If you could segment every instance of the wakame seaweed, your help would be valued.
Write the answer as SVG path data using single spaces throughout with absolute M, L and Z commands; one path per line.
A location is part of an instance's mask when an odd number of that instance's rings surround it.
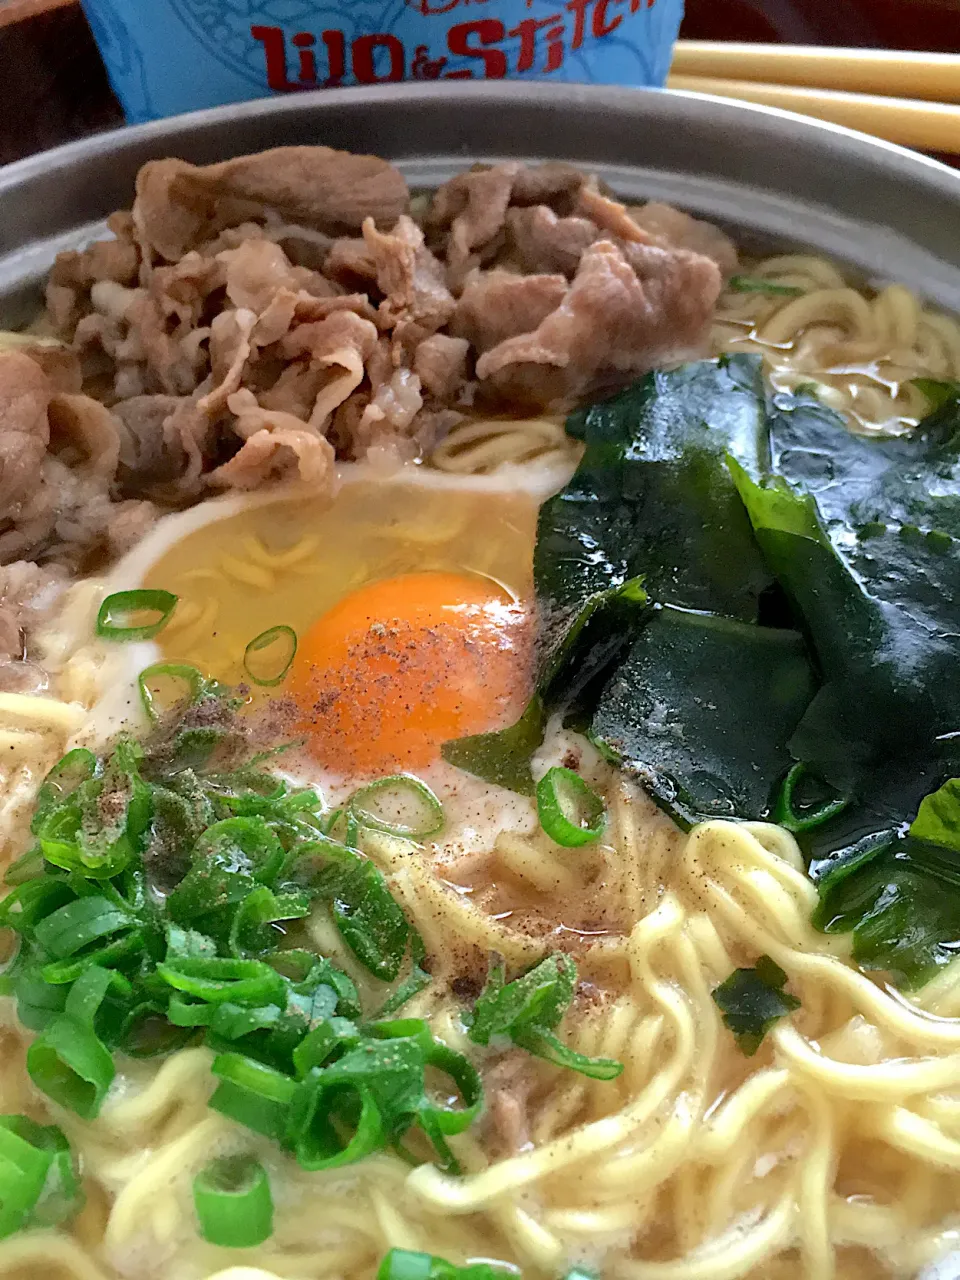
M 821 928 L 852 930 L 859 962 L 917 981 L 952 955 L 960 935 L 960 850 L 911 827 L 925 799 L 960 771 L 960 400 L 951 384 L 928 388 L 932 414 L 909 437 L 869 438 L 852 435 L 838 415 L 808 394 L 765 396 L 758 358 L 734 355 L 648 375 L 622 393 L 572 416 L 567 429 L 586 446 L 570 484 L 541 508 L 535 559 L 536 589 L 543 625 L 539 684 L 521 727 L 447 745 L 447 759 L 490 780 L 531 790 L 530 761 L 551 712 L 583 732 L 613 761 L 639 778 L 659 804 L 684 827 L 708 818 L 758 819 L 788 812 L 822 895 L 816 921 Z M 956 791 L 940 793 L 939 808 L 953 813 Z
M 646 779 L 656 799 L 686 826 L 708 817 L 754 816 L 767 805 L 790 760 L 786 745 L 814 680 L 802 638 L 788 628 L 769 636 L 757 625 L 777 584 L 764 561 L 728 463 L 731 458 L 748 474 L 759 477 L 769 465 L 768 425 L 759 361 L 737 355 L 649 375 L 616 396 L 573 415 L 567 430 L 586 444 L 582 461 L 569 485 L 541 507 L 534 564 L 538 603 L 543 622 L 535 736 L 528 708 L 526 729 L 447 744 L 445 758 L 491 781 L 522 772 L 540 741 L 547 714 L 559 708 L 610 757 Z M 696 760 L 681 748 L 685 722 L 702 706 L 706 712 L 736 702 L 748 703 L 766 738 L 760 749 L 743 751 L 747 730 L 734 741 L 720 722 L 716 756 L 705 776 Z M 658 692 L 645 685 L 657 644 L 683 656 L 686 687 Z M 768 679 L 761 669 L 767 655 L 783 667 L 781 681 Z

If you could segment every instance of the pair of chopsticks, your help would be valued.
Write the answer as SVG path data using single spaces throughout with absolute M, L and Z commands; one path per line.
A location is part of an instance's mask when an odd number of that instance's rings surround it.
M 865 49 L 844 49 L 803 46 L 678 41 L 667 87 L 729 97 L 786 109 L 870 133 L 886 140 L 922 150 L 960 155 L 960 55 Z

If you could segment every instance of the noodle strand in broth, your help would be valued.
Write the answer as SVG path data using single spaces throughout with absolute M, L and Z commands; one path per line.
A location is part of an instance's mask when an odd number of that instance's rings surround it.
M 787 392 L 812 383 L 817 397 L 846 418 L 852 429 L 870 433 L 899 433 L 911 429 L 929 412 L 929 401 L 913 378 L 960 379 L 960 321 L 922 303 L 909 289 L 895 283 L 870 294 L 850 286 L 835 266 L 819 256 L 795 254 L 764 258 L 749 268 L 750 279 L 802 291 L 800 296 L 786 300 L 782 294 L 726 290 L 720 299 L 713 329 L 714 351 L 754 351 L 761 354 L 772 386 Z

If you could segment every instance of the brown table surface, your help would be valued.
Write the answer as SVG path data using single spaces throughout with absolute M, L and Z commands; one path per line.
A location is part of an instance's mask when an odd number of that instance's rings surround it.
M 5 163 L 51 146 L 123 123 L 122 111 L 111 92 L 99 54 L 77 0 L 0 0 L 0 163 Z M 960 52 L 960 0 L 686 0 L 686 14 L 681 35 L 691 39 L 771 41 Z

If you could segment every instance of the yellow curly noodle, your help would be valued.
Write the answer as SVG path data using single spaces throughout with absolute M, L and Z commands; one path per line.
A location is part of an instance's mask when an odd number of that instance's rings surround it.
M 796 296 L 726 290 L 720 299 L 712 332 L 715 351 L 751 351 L 763 354 L 767 376 L 775 388 L 789 392 L 805 384 L 814 384 L 818 398 L 845 416 L 853 429 L 868 434 L 908 431 L 930 411 L 929 400 L 911 381 L 917 377 L 960 379 L 960 321 L 924 304 L 911 290 L 896 284 L 874 291 L 852 287 L 833 264 L 818 256 L 797 254 L 772 257 L 743 268 L 748 277 L 803 290 Z
M 513 466 L 535 463 L 549 465 L 575 461 L 579 449 L 566 434 L 560 417 L 541 416 L 527 419 L 492 418 L 467 421 L 453 428 L 433 452 L 429 461 L 434 467 L 451 474 L 495 474 Z

